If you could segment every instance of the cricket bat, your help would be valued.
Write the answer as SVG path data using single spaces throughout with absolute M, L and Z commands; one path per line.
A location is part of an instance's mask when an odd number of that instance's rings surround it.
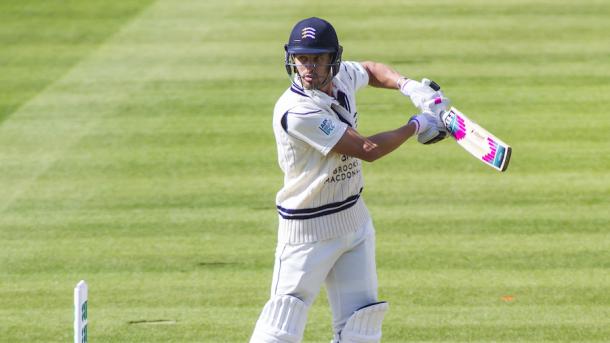
M 459 145 L 475 157 L 494 169 L 502 172 L 506 170 L 509 163 L 512 150 L 510 146 L 470 119 L 454 107 L 441 113 L 441 118 L 448 131 L 455 139 Z M 423 79 L 422 82 L 441 94 L 440 87 L 437 83 L 428 79 Z
M 455 139 L 459 145 L 475 157 L 494 169 L 502 172 L 506 170 L 510 161 L 511 151 L 511 147 L 485 129 L 480 126 L 454 107 L 452 107 L 440 115 L 448 131 Z

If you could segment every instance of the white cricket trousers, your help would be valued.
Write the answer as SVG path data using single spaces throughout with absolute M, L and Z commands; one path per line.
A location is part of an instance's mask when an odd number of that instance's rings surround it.
M 311 306 L 319 292 L 321 285 L 325 283 L 332 312 L 334 334 L 337 335 L 345 325 L 347 320 L 357 309 L 377 301 L 377 279 L 375 257 L 375 232 L 372 221 L 370 220 L 357 230 L 336 238 L 311 243 L 295 244 L 278 244 L 276 249 L 274 270 L 271 291 L 271 296 L 284 295 L 291 295 L 303 301 L 306 305 Z

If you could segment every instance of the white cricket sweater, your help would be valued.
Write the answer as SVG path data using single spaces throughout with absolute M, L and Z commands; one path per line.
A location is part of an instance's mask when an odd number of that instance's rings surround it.
M 276 200 L 279 217 L 278 242 L 294 244 L 307 243 L 334 238 L 356 230 L 369 221 L 370 217 L 361 195 L 364 185 L 362 173 L 362 161 L 356 158 L 331 152 L 348 127 L 357 128 L 357 110 L 355 100 L 356 91 L 368 84 L 368 74 L 361 64 L 354 62 L 342 62 L 339 73 L 333 78 L 333 98 L 320 91 L 304 90 L 296 80 L 278 100 L 274 108 L 273 127 L 277 146 L 279 166 L 284 173 L 284 187 L 277 193 Z

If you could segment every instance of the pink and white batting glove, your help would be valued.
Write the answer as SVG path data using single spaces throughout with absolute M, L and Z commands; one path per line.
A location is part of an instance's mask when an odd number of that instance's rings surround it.
M 422 112 L 432 113 L 438 115 L 449 108 L 450 100 L 439 90 L 435 90 L 430 86 L 431 82 L 429 79 L 424 79 L 420 82 L 404 77 L 397 81 L 398 88 L 403 95 L 408 96 L 414 105 L 416 107 Z
M 426 131 L 432 124 L 433 126 L 433 121 L 431 120 L 430 116 L 432 115 L 423 113 L 421 114 L 415 115 L 410 118 L 407 124 L 411 124 L 415 125 L 415 135 L 417 135 L 422 132 Z
M 422 84 L 427 86 L 434 90 L 434 94 L 429 99 L 425 101 L 421 110 L 424 112 L 429 112 L 434 114 L 439 117 L 443 112 L 448 110 L 450 106 L 451 101 L 444 95 L 439 85 L 432 81 L 426 78 L 422 79 Z
M 413 123 L 416 128 L 415 133 L 419 142 L 423 144 L 432 144 L 438 142 L 442 140 L 447 136 L 447 132 L 445 127 L 440 117 L 429 113 L 422 113 L 411 117 L 408 123 L 410 124 Z

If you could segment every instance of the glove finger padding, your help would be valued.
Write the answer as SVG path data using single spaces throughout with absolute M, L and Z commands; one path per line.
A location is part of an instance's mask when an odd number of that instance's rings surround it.
M 421 108 L 423 112 L 428 112 L 438 116 L 449 108 L 450 104 L 450 100 L 446 97 L 439 91 L 435 96 L 428 100 L 424 102 Z
M 431 88 L 427 85 L 425 85 L 420 82 L 408 79 L 400 85 L 400 92 L 405 96 L 409 97 L 414 106 L 421 110 L 423 113 L 424 109 L 423 109 L 425 102 L 435 97 L 436 92 Z
M 426 129 L 425 129 L 418 133 L 417 141 L 423 144 L 433 144 L 438 142 L 442 140 L 447 137 L 447 131 L 441 119 L 440 115 L 434 115 L 427 113 L 422 115 L 425 120 L 428 121 Z
M 400 88 L 401 93 L 409 97 L 414 106 L 418 108 L 422 112 L 429 112 L 437 115 L 449 108 L 450 100 L 445 96 L 441 90 L 434 90 L 429 84 L 430 80 L 424 79 L 424 82 L 420 82 L 412 80 L 408 80 L 403 83 Z
M 436 143 L 442 140 L 447 137 L 447 132 L 445 131 L 440 131 L 436 128 L 435 127 L 431 127 L 425 131 L 419 134 L 417 138 L 419 143 L 427 145 Z

